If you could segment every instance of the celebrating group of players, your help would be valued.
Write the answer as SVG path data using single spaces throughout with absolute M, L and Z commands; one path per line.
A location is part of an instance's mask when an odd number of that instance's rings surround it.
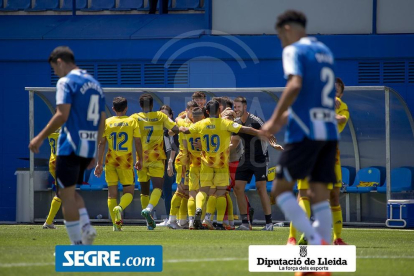
M 243 193 L 245 184 L 255 175 L 257 186 L 266 220 L 265 230 L 273 230 L 270 207 L 270 201 L 265 188 L 267 169 L 267 143 L 280 150 L 273 135 L 287 123 L 286 145 L 278 164 L 271 196 L 285 215 L 304 236 L 301 241 L 311 244 L 326 244 L 331 242 L 331 226 L 334 225 L 335 244 L 345 244 L 341 239 L 342 215 L 339 203 L 339 187 L 341 183 L 338 143 L 339 134 L 344 128 L 349 116 L 346 104 L 341 101 L 344 89 L 343 82 L 334 75 L 334 56 L 324 44 L 306 35 L 306 17 L 301 12 L 288 11 L 279 16 L 275 27 L 283 47 L 283 68 L 288 82 L 271 118 L 265 123 L 254 115 L 247 113 L 247 102 L 242 96 L 234 99 L 234 112 L 229 98 L 213 99 L 205 104 L 206 98 L 202 92 L 195 92 L 184 113 L 180 114 L 175 122 L 161 111 L 153 111 L 153 99 L 150 94 L 143 94 L 139 99 L 142 112 L 127 116 L 127 100 L 118 96 L 113 100 L 113 110 L 117 115 L 106 120 L 104 96 L 98 82 L 84 71 L 76 67 L 72 51 L 66 47 L 57 47 L 49 58 L 49 62 L 60 79 L 57 85 L 57 112 L 43 131 L 30 142 L 29 148 L 36 153 L 45 138 L 62 126 L 58 140 L 56 164 L 56 181 L 63 207 L 66 228 L 72 244 L 91 244 L 97 233 L 90 224 L 88 215 L 82 199 L 75 191 L 75 184 L 80 183 L 84 170 L 95 166 L 95 156 L 97 155 L 95 174 L 99 177 L 103 172 L 103 160 L 106 142 L 108 147 L 105 163 L 105 176 L 108 183 L 108 205 L 115 231 L 122 230 L 122 212 L 132 202 L 134 189 L 134 166 L 138 173 L 138 180 L 141 185 L 141 197 L 142 213 L 150 230 L 157 227 L 150 213 L 161 198 L 165 172 L 164 129 L 169 129 L 169 135 L 179 135 L 179 154 L 175 160 L 170 157 L 168 164 L 175 162 L 178 188 L 172 199 L 168 226 L 173 229 L 186 226 L 186 221 L 177 222 L 177 209 L 188 206 L 188 229 L 234 229 L 232 205 L 228 192 L 234 186 L 242 222 L 239 230 L 249 230 L 248 203 Z M 117 181 L 124 185 L 122 200 L 117 202 Z M 291 191 L 297 179 L 299 183 L 299 204 Z M 292 225 L 288 244 L 296 244 L 295 230 Z M 313 224 L 309 220 L 310 211 L 309 200 L 312 204 L 312 210 L 315 220 Z M 213 227 L 212 218 L 217 210 L 217 225 Z M 135 144 L 136 160 L 134 165 L 133 150 Z M 55 198 L 51 206 L 61 204 Z M 150 180 L 154 186 L 150 195 Z M 50 225 L 53 218 L 44 224 Z

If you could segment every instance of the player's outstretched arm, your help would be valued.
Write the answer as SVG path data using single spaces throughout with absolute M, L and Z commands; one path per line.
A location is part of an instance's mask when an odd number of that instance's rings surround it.
M 180 132 L 178 126 L 177 127 L 176 125 L 172 127 L 171 130 L 174 134 L 178 134 Z
M 287 110 L 295 101 L 302 87 L 302 77 L 295 75 L 290 75 L 285 89 L 280 99 L 272 116 L 261 128 L 263 132 L 267 132 L 273 134 L 278 132 L 282 128 L 284 120 L 284 116 L 283 115 Z
M 95 168 L 94 175 L 98 177 L 100 177 L 103 171 L 103 162 L 105 149 L 107 141 L 106 137 L 102 137 L 99 141 L 98 145 L 98 149 L 97 164 Z
M 231 138 L 230 151 L 231 151 L 237 148 L 240 142 L 240 136 L 236 135 L 232 135 Z
M 142 169 L 143 162 L 142 143 L 140 138 L 138 137 L 134 137 L 134 140 L 136 152 L 136 160 L 135 169 L 139 170 L 138 171 Z
M 179 132 L 181 132 L 185 134 L 190 134 L 189 128 L 183 127 L 179 127 Z
M 54 132 L 66 122 L 68 118 L 70 112 L 71 106 L 71 104 L 61 104 L 57 106 L 57 108 L 56 112 L 54 115 L 47 125 L 37 136 L 33 138 L 29 145 L 29 148 L 32 152 L 37 153 L 39 152 L 39 149 L 43 142 L 48 136 Z

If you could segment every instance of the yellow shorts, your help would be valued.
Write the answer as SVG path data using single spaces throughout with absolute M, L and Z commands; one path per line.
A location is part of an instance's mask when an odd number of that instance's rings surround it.
M 190 167 L 189 172 L 189 191 L 194 191 L 199 190 L 200 186 L 200 173 L 201 167 Z
M 133 169 L 118 169 L 114 167 L 106 165 L 105 168 L 105 177 L 106 181 L 108 184 L 108 186 L 116 186 L 118 185 L 118 181 L 123 185 L 134 185 L 135 183 L 135 174 Z
M 159 160 L 157 161 L 148 163 L 144 163 L 143 167 L 140 172 L 139 170 L 138 173 L 138 181 L 141 182 L 147 182 L 149 181 L 151 177 L 164 178 L 165 166 L 164 160 Z
M 227 187 L 229 184 L 229 179 L 230 179 L 228 166 L 224 168 L 212 168 L 207 166 L 202 163 L 200 173 L 200 186 L 203 187 L 211 187 L 209 188 L 218 187 Z
M 181 183 L 182 179 L 182 175 L 183 165 L 175 163 L 174 165 L 176 172 L 176 183 L 179 184 Z

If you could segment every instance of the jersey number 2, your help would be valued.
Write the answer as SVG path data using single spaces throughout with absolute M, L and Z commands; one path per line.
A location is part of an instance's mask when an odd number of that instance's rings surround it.
M 334 85 L 334 74 L 331 68 L 327 67 L 323 67 L 321 71 L 321 81 L 326 83 L 322 90 L 322 105 L 326 107 L 333 107 L 335 101 L 331 98 L 329 98 L 329 94 L 332 90 Z

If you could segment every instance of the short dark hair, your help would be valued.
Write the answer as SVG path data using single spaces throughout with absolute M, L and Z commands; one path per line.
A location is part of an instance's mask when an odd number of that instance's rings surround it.
M 122 97 L 115 97 L 113 100 L 113 107 L 116 112 L 122 112 L 126 109 L 128 104 L 127 103 L 127 99 Z
M 75 60 L 73 52 L 69 47 L 65 46 L 59 46 L 53 50 L 48 59 L 48 62 L 51 63 L 56 63 L 59 58 L 63 61 L 67 63 L 75 63 Z
M 219 107 L 220 105 L 218 101 L 214 100 L 209 100 L 211 101 L 207 102 L 206 106 L 206 110 L 209 112 L 210 116 L 213 115 L 217 114 L 219 111 Z
M 276 28 L 281 28 L 285 25 L 290 23 L 294 23 L 298 24 L 304 28 L 306 28 L 307 21 L 306 17 L 302 12 L 294 10 L 287 10 L 282 14 L 277 17 L 276 26 Z
M 142 94 L 139 99 L 140 107 L 143 108 L 148 108 L 153 107 L 153 97 L 149 94 Z
M 173 117 L 173 111 L 170 106 L 166 105 L 164 105 L 160 107 L 160 111 L 165 110 L 166 110 L 171 117 Z
M 341 78 L 337 77 L 335 81 L 335 83 L 339 85 L 341 88 L 341 93 L 345 92 L 344 91 L 345 86 L 344 83 Z
M 202 112 L 203 110 L 204 116 L 205 118 L 209 118 L 210 117 L 208 113 L 206 112 L 206 108 L 204 107 L 202 107 Z
M 195 107 L 192 111 L 193 116 L 197 116 L 204 115 L 204 113 L 203 108 L 197 107 Z
M 192 101 L 187 102 L 186 108 L 189 109 L 193 107 L 194 109 L 194 107 L 198 107 L 198 105 L 195 101 L 191 100 Z
M 245 97 L 239 96 L 235 98 L 233 102 L 240 102 L 245 105 L 247 105 L 247 101 Z
M 221 97 L 222 99 L 223 100 L 226 102 L 226 107 L 228 107 L 232 109 L 233 109 L 234 103 L 233 105 L 233 101 L 229 98 L 230 97 L 225 96 Z
M 204 98 L 205 100 L 206 96 L 206 95 L 204 91 L 197 91 L 193 93 L 192 97 L 193 99 L 198 98 Z

